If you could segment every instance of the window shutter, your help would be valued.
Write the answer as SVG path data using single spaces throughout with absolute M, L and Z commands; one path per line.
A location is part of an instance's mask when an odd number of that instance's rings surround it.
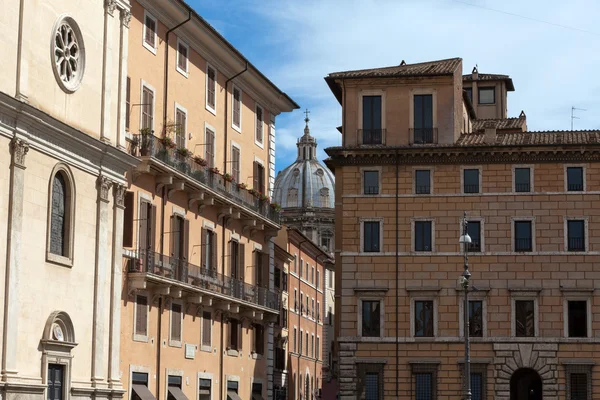
M 240 351 L 243 347 L 243 333 L 242 335 L 243 329 L 243 323 L 240 321 L 236 320 L 236 322 L 238 325 L 237 333 L 238 343 L 238 349 L 240 349 Z
M 136 303 L 136 334 L 143 335 L 147 335 L 147 304 L 148 304 L 146 296 L 137 296 Z
M 258 169 L 258 164 L 259 163 L 255 162 L 253 164 L 253 188 L 258 191 L 260 191 L 258 175 L 259 175 Z
M 216 271 L 217 269 L 217 240 L 216 235 L 213 231 L 212 233 L 211 252 L 211 264 L 210 268 Z
M 238 254 L 239 262 L 238 260 L 239 272 L 239 278 L 242 282 L 244 281 L 246 265 L 245 267 L 245 245 L 240 243 L 238 246 Z
M 208 346 L 211 344 L 211 324 L 212 326 L 211 313 L 206 311 L 204 312 L 203 313 L 203 321 L 202 344 Z
M 177 341 L 181 341 L 181 327 L 182 323 L 181 318 L 181 305 L 177 304 L 172 304 L 171 313 L 172 311 L 171 320 L 172 325 L 171 332 L 171 339 Z
M 150 237 L 148 241 L 149 251 L 154 251 L 155 247 L 156 233 L 157 209 L 157 207 L 153 205 L 151 207 L 151 214 L 150 227 L 149 231 Z
M 130 121 L 131 95 L 131 79 L 128 75 L 126 82 L 126 100 L 125 121 L 125 129 L 129 129 L 130 125 Z
M 261 283 L 265 281 L 265 276 L 264 276 L 267 271 L 269 271 L 269 257 L 267 253 L 260 253 L 260 259 L 262 263 L 261 274 Z
M 143 200 L 140 204 L 139 221 L 139 250 L 145 251 L 149 250 L 150 240 L 148 236 L 148 224 L 152 222 L 148 220 L 148 210 L 149 204 Z
M 186 219 L 184 222 L 183 243 L 183 250 L 182 259 L 184 260 L 188 260 L 189 252 L 189 229 L 190 225 L 188 220 Z
M 180 250 L 177 245 L 179 234 L 178 230 L 179 230 L 178 224 L 176 223 L 177 221 L 176 216 L 172 215 L 170 218 L 170 235 L 169 233 L 170 239 L 170 253 L 172 257 L 179 257 L 179 250 Z
M 201 232 L 201 259 L 200 266 L 205 269 L 207 268 L 206 259 L 207 254 L 207 250 L 206 246 L 207 246 L 206 238 L 207 234 L 207 229 L 202 227 Z
M 133 221 L 134 219 L 133 214 L 134 200 L 134 196 L 133 192 L 126 191 L 124 201 L 125 210 L 124 211 L 123 232 L 122 243 L 123 247 L 133 247 Z

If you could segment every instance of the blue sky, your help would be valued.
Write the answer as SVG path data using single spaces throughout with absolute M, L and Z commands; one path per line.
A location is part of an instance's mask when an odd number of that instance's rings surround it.
M 558 130 L 570 128 L 571 106 L 588 110 L 576 112 L 575 129 L 599 129 L 600 124 L 600 29 L 597 24 L 600 6 L 597 0 L 285 0 L 190 0 L 191 5 L 255 65 L 303 108 L 277 118 L 277 171 L 295 159 L 295 141 L 302 133 L 304 125 L 302 111 L 307 107 L 311 112 L 311 133 L 318 139 L 320 160 L 325 157 L 323 148 L 341 144 L 341 136 L 335 128 L 341 124 L 341 109 L 322 78 L 331 72 L 400 64 L 403 59 L 409 63 L 462 56 L 464 72 L 468 73 L 476 63 L 480 72 L 508 74 L 513 78 L 516 91 L 508 94 L 509 116 L 517 116 L 523 109 L 527 115 L 529 130 Z

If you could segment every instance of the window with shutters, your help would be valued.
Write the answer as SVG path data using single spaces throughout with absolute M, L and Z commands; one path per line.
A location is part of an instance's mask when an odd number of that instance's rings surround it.
M 256 106 L 256 110 L 255 117 L 256 121 L 255 128 L 255 143 L 261 147 L 263 146 L 264 136 L 263 128 L 264 122 L 264 110 L 261 106 L 257 105 Z
M 174 129 L 175 137 L 175 143 L 177 148 L 181 149 L 186 147 L 187 118 L 187 110 L 180 105 L 176 104 L 175 109 L 175 131 Z
M 242 125 L 242 91 L 237 87 L 233 85 L 232 96 L 232 102 L 233 106 L 232 115 L 232 127 L 237 131 L 241 133 Z
M 304 333 L 302 329 L 300 329 L 300 332 L 298 345 L 298 349 L 297 353 L 301 355 L 303 354 L 303 337 Z
M 201 258 L 202 268 L 215 271 L 217 268 L 217 243 L 216 234 L 212 229 L 202 228 L 201 236 Z
M 212 329 L 212 316 L 210 311 L 203 311 L 202 316 L 202 345 L 201 349 L 204 351 L 211 351 Z
M 317 269 L 316 274 L 316 288 L 319 289 L 320 289 L 320 270 Z
M 211 400 L 211 392 L 212 394 L 211 385 L 211 381 L 210 379 L 206 379 L 200 378 L 199 381 L 199 400 Z
M 126 82 L 126 92 L 125 123 L 125 129 L 128 131 L 130 127 L 130 123 L 131 103 L 131 79 L 128 75 Z
M 317 336 L 316 343 L 315 357 L 318 361 L 320 358 L 320 338 L 321 337 Z
M 144 199 L 140 203 L 138 222 L 138 227 L 139 263 L 135 265 L 138 272 L 154 272 L 154 246 L 155 240 L 156 208 L 150 202 Z
M 205 159 L 208 164 L 207 167 L 211 168 L 215 167 L 215 130 L 206 123 L 205 130 L 205 146 L 204 144 L 205 152 Z
M 126 193 L 125 191 L 124 202 L 123 229 L 122 243 L 124 247 L 129 248 L 133 247 L 133 242 L 134 210 L 134 202 L 135 196 L 133 192 L 127 191 Z
M 144 84 L 142 87 L 141 112 L 141 121 L 140 126 L 141 130 L 154 131 L 154 90 L 148 85 Z
M 74 217 L 75 207 L 74 201 L 75 197 L 74 192 L 73 178 L 66 166 L 60 164 L 55 167 L 50 179 L 50 194 L 48 214 L 47 249 L 47 260 L 67 266 L 72 266 Z
M 293 332 L 292 352 L 296 353 L 297 351 L 297 329 L 298 328 L 294 327 Z
M 240 147 L 232 143 L 231 152 L 231 174 L 235 182 L 240 183 L 240 179 L 241 159 Z
M 217 71 L 211 66 L 207 64 L 206 85 L 206 109 L 216 115 L 216 89 Z
M 263 194 L 265 193 L 265 169 L 262 163 L 255 161 L 254 163 L 253 184 L 253 188 L 260 193 Z
M 189 49 L 188 45 L 184 42 L 178 38 L 177 47 L 178 51 L 177 52 L 177 71 L 184 75 L 186 78 L 188 75 L 188 57 Z
M 314 334 L 311 334 L 311 339 L 310 352 L 310 356 L 311 358 L 315 356 L 314 355 L 315 339 Z
M 158 23 L 156 18 L 146 11 L 144 13 L 144 25 L 143 34 L 144 38 L 143 43 L 144 47 L 151 51 L 154 54 L 156 54 L 157 34 L 157 29 Z
M 254 254 L 255 267 L 254 267 L 256 275 L 255 276 L 255 284 L 260 287 L 265 287 L 265 274 L 268 270 L 268 255 L 259 251 L 255 251 Z
M 148 332 L 148 297 L 145 295 L 141 295 L 136 295 L 136 299 L 134 317 L 134 341 L 140 341 L 147 342 L 148 338 L 147 334 Z
M 172 259 L 170 265 L 162 265 L 162 273 L 168 273 L 170 277 L 182 281 L 186 281 L 187 271 L 188 246 L 189 240 L 189 222 L 180 215 L 173 215 L 171 218 L 171 228 L 170 232 L 171 244 L 171 255 Z
M 62 400 L 64 393 L 64 365 L 56 364 L 48 364 L 48 368 L 47 383 L 48 381 L 47 398 L 49 400 Z
M 254 344 L 253 351 L 258 354 L 263 355 L 264 353 L 264 344 L 265 340 L 264 333 L 264 328 L 262 325 L 258 324 L 254 324 L 253 326 L 254 336 Z
M 231 318 L 230 317 L 229 324 L 229 333 L 228 348 L 232 350 L 238 350 L 240 345 L 239 321 L 237 319 Z
M 305 332 L 305 340 L 304 355 L 308 356 L 309 337 L 309 333 L 307 332 Z
M 170 336 L 169 345 L 176 347 L 181 347 L 182 333 L 182 305 L 178 303 L 173 302 L 171 305 L 170 326 Z
M 288 274 L 284 271 L 283 270 L 282 277 L 282 290 L 285 292 L 289 291 L 288 290 Z
M 182 376 L 170 375 L 168 375 L 167 379 L 167 383 L 168 391 L 167 400 L 176 400 L 179 398 L 175 395 L 181 393 L 182 383 Z M 180 389 L 172 392 L 172 388 L 176 389 Z

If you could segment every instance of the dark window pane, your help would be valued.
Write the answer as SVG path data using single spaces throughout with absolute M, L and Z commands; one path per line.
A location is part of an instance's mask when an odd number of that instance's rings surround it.
M 53 181 L 52 192 L 51 223 L 50 244 L 50 252 L 61 256 L 65 256 L 65 235 L 67 202 L 66 197 L 67 192 L 66 183 L 61 172 L 55 174 Z
M 433 382 L 432 383 L 433 378 L 431 373 L 416 373 L 415 378 L 416 400 L 433 400 L 433 390 L 432 386 Z
M 495 88 L 493 87 L 480 87 L 479 90 L 479 104 L 495 104 Z
M 379 194 L 379 171 L 364 171 L 363 182 L 364 180 L 364 194 Z
M 515 168 L 515 192 L 531 192 L 530 181 L 530 168 Z
M 473 337 L 483 337 L 483 308 L 482 301 L 469 301 L 469 335 Z
M 375 373 L 366 373 L 365 378 L 365 400 L 379 400 L 379 374 Z
M 479 193 L 479 169 L 464 169 L 463 174 L 464 193 Z
M 415 221 L 415 251 L 432 251 L 432 225 L 431 221 Z
M 467 92 L 467 94 L 468 98 L 471 103 L 473 102 L 472 95 L 472 87 L 467 87 L 463 89 Z
M 588 377 L 586 373 L 570 373 L 570 400 L 588 400 Z
M 132 384 L 138 384 L 146 386 L 148 386 L 148 373 L 132 372 Z
M 585 225 L 584 221 L 580 220 L 571 220 L 567 221 L 568 235 L 568 251 L 585 251 Z
M 434 320 L 433 305 L 433 301 L 415 301 L 415 337 L 434 337 Z
M 515 232 L 515 251 L 520 252 L 525 252 L 532 251 L 532 230 L 531 221 L 516 221 L 514 230 Z
M 168 386 L 171 386 L 181 388 L 182 380 L 181 376 L 175 376 L 169 375 L 168 378 Z
M 380 252 L 380 223 L 377 221 L 367 221 L 363 223 L 364 243 L 364 252 Z
M 369 337 L 380 337 L 380 301 L 362 301 L 362 336 Z
M 584 300 L 580 301 L 568 301 L 568 331 L 569 337 L 587 337 L 587 301 Z
M 381 102 L 381 96 L 363 96 L 363 123 L 362 127 L 363 131 L 363 144 L 382 144 L 382 125 Z
M 479 373 L 471 373 L 471 384 L 472 400 L 482 400 L 483 386 L 483 374 Z
M 471 239 L 471 242 L 468 246 L 468 252 L 481 252 L 481 238 L 480 225 L 480 221 L 469 221 L 467 225 L 467 232 Z
M 415 170 L 415 190 L 416 194 L 430 194 L 431 190 L 430 185 L 430 170 Z
M 429 95 L 414 95 L 414 143 L 433 143 L 433 108 L 432 95 L 428 94 Z
M 568 191 L 583 191 L 584 187 L 583 186 L 583 167 L 567 167 L 567 187 Z
M 523 300 L 521 301 L 515 301 L 516 329 L 516 337 L 535 337 L 535 320 L 534 301 L 530 300 Z

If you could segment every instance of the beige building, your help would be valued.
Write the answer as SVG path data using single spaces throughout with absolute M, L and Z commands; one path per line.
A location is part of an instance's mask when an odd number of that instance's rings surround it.
M 343 109 L 343 145 L 327 149 L 336 178 L 336 241 L 336 325 L 340 364 L 340 394 L 342 399 L 455 399 L 463 397 L 464 345 L 464 292 L 459 280 L 463 271 L 464 253 L 467 249 L 472 291 L 467 311 L 471 341 L 471 386 L 474 399 L 590 399 L 600 397 L 596 365 L 600 353 L 596 291 L 599 284 L 596 262 L 600 249 L 597 233 L 600 226 L 596 204 L 600 191 L 597 131 L 561 132 L 527 132 L 524 112 L 517 118 L 505 119 L 506 92 L 513 89 L 508 77 L 497 78 L 492 104 L 473 106 L 464 86 L 484 83 L 463 78 L 461 58 L 422 63 L 330 74 L 326 80 Z M 466 212 L 471 245 L 465 250 L 459 247 Z M 484 106 L 495 110 L 487 115 Z M 485 113 L 483 122 L 476 117 Z
M 280 292 L 275 290 L 274 247 L 272 240 L 280 229 L 279 210 L 269 202 L 274 180 L 275 144 L 275 117 L 299 107 L 187 5 L 179 0 L 158 1 L 140 0 L 131 3 L 126 104 L 128 150 L 138 159 L 138 165 L 127 173 L 123 268 L 125 276 L 121 300 L 121 365 L 123 384 L 129 399 L 256 399 L 273 397 L 274 353 L 274 325 L 280 314 Z
M 121 240 L 124 208 L 125 171 L 138 161 L 125 152 L 125 120 L 120 100 L 125 91 L 129 1 L 92 1 L 82 7 L 81 2 L 66 0 L 58 2 L 3 1 L 0 19 L 3 74 L 0 78 L 0 219 L 1 298 L 1 364 L 0 397 L 6 399 L 29 398 L 53 400 L 95 398 L 122 398 L 120 355 L 120 307 L 122 268 Z

